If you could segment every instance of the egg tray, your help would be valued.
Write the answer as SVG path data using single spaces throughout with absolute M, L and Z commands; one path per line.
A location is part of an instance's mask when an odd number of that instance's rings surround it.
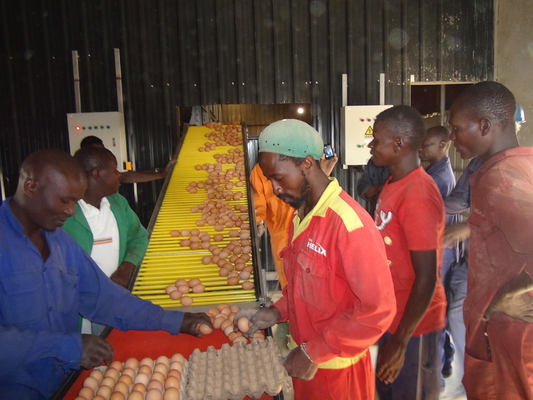
M 180 383 L 179 395 L 179 399 L 186 399 L 186 388 L 188 379 L 189 367 L 189 362 L 185 359 L 182 364 L 183 366 L 183 370 L 181 374 Z M 107 366 L 98 366 L 93 369 L 98 370 L 105 375 L 106 371 L 111 368 Z M 164 396 L 165 389 L 163 389 L 160 396 Z M 132 377 L 133 381 L 137 375 L 137 373 Z M 116 379 L 118 380 L 122 374 L 122 370 L 118 378 Z M 94 390 L 95 393 L 98 390 Z M 131 394 L 131 390 L 130 390 L 129 394 Z M 131 389 L 131 385 L 130 388 Z
M 288 393 L 292 391 L 292 381 L 281 362 L 281 355 L 278 347 L 270 336 L 264 341 L 253 340 L 251 344 L 238 343 L 233 345 L 223 344 L 220 350 L 215 350 L 214 346 L 209 346 L 206 352 L 201 352 L 196 348 L 189 358 L 187 377 L 186 396 L 181 398 L 187 400 L 241 400 L 246 396 L 255 399 L 260 398 L 264 392 L 273 397 L 281 392 Z
M 225 236 L 224 242 L 219 244 L 221 247 L 233 240 L 228 236 L 229 228 L 217 233 L 212 226 L 195 226 L 202 213 L 191 213 L 191 207 L 197 206 L 207 199 L 206 190 L 200 190 L 196 193 L 190 193 L 185 189 L 191 181 L 202 181 L 207 179 L 208 175 L 204 170 L 199 171 L 194 168 L 198 164 L 210 163 L 214 165 L 217 161 L 212 156 L 217 153 L 226 153 L 235 146 L 220 146 L 214 151 L 199 152 L 198 148 L 210 140 L 204 135 L 214 130 L 203 126 L 192 127 L 188 129 L 166 190 L 152 230 L 147 251 L 135 279 L 132 293 L 163 307 L 181 307 L 180 301 L 171 299 L 165 292 L 165 288 L 180 279 L 200 278 L 205 287 L 205 292 L 187 294 L 194 299 L 194 305 L 207 305 L 231 302 L 253 302 L 258 300 L 254 289 L 245 290 L 241 287 L 242 281 L 237 285 L 228 285 L 225 278 L 218 275 L 220 269 L 215 265 L 202 265 L 202 257 L 212 253 L 203 249 L 193 250 L 180 246 L 181 237 L 173 237 L 169 234 L 172 230 L 195 229 L 212 234 L 221 233 Z M 241 199 L 225 201 L 230 205 L 234 206 L 238 204 L 247 206 L 246 185 L 242 187 L 234 187 L 232 191 L 240 191 L 245 194 Z M 223 170 L 234 168 L 236 164 L 222 164 Z M 253 272 L 250 281 L 256 281 Z M 246 264 L 252 265 L 252 258 Z

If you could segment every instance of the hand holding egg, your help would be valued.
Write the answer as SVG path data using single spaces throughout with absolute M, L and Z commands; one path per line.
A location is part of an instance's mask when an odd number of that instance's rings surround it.
M 184 333 L 189 334 L 196 337 L 202 337 L 202 333 L 197 329 L 197 326 L 204 324 L 213 329 L 213 325 L 209 316 L 205 313 L 194 313 L 186 312 L 183 319 L 182 324 L 180 328 L 180 333 Z
M 245 310 L 241 310 L 235 315 L 234 322 L 234 332 L 241 331 L 245 337 L 252 337 L 257 330 L 268 328 L 276 324 L 281 317 L 281 314 L 277 308 L 273 307 L 264 307 L 262 308 L 254 308 Z M 243 327 L 245 329 L 244 325 L 246 322 L 245 318 L 249 320 L 247 333 L 243 331 L 239 328 Z M 243 322 L 239 321 L 243 318 Z

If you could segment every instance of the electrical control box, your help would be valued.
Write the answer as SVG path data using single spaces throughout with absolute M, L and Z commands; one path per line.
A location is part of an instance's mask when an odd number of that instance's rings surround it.
M 373 140 L 373 127 L 376 116 L 383 111 L 393 106 L 391 105 L 365 105 L 363 106 L 347 106 L 341 108 L 341 149 L 340 153 L 341 163 L 348 166 L 366 165 L 370 157 L 370 150 L 367 145 Z
M 67 114 L 67 119 L 70 147 L 70 151 L 72 155 L 80 148 L 80 143 L 86 136 L 96 136 L 102 140 L 105 148 L 109 149 L 115 156 L 117 160 L 118 170 L 122 171 L 131 169 L 131 165 L 128 161 L 127 152 L 127 147 L 124 118 L 124 114 L 120 112 L 96 112 L 92 113 L 75 113 Z

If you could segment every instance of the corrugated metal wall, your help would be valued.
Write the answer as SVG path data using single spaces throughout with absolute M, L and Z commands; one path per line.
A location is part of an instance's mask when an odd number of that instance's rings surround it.
M 341 105 L 341 73 L 349 76 L 349 104 L 376 104 L 379 99 L 378 73 L 385 72 L 387 79 L 387 103 L 408 103 L 408 77 L 414 73 L 416 80 L 435 81 L 491 79 L 493 70 L 493 0 L 97 0 L 51 0 L 29 1 L 0 0 L 1 39 L 0 44 L 0 90 L 1 170 L 6 196 L 15 191 L 18 165 L 31 152 L 42 147 L 69 148 L 65 114 L 75 110 L 73 89 L 71 51 L 78 50 L 81 78 L 82 107 L 84 112 L 117 110 L 113 48 L 121 50 L 127 132 L 136 154 L 138 170 L 165 165 L 177 142 L 178 130 L 175 107 L 205 104 L 244 104 L 311 103 L 313 110 L 313 123 L 327 141 L 338 143 L 340 122 L 338 109 Z M 139 185 L 140 214 L 145 222 L 155 201 L 161 182 Z M 347 189 L 354 178 L 344 171 L 338 172 Z

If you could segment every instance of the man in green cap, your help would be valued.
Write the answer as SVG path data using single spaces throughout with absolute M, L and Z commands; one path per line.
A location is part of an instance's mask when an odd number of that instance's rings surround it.
M 340 187 L 336 179 L 327 177 L 321 169 L 318 162 L 323 150 L 323 142 L 318 132 L 304 122 L 296 120 L 282 120 L 269 125 L 259 137 L 259 164 L 264 174 L 270 180 L 275 195 L 296 209 L 289 230 L 289 244 L 282 252 L 287 281 L 282 298 L 268 308 L 241 312 L 235 319 L 247 314 L 250 318 L 250 336 L 256 331 L 290 320 L 292 350 L 286 358 L 285 367 L 294 380 L 295 399 L 341 400 L 346 399 L 369 399 L 374 397 L 374 375 L 368 350 L 389 327 L 396 307 L 393 286 L 382 239 L 372 219 L 364 209 Z

